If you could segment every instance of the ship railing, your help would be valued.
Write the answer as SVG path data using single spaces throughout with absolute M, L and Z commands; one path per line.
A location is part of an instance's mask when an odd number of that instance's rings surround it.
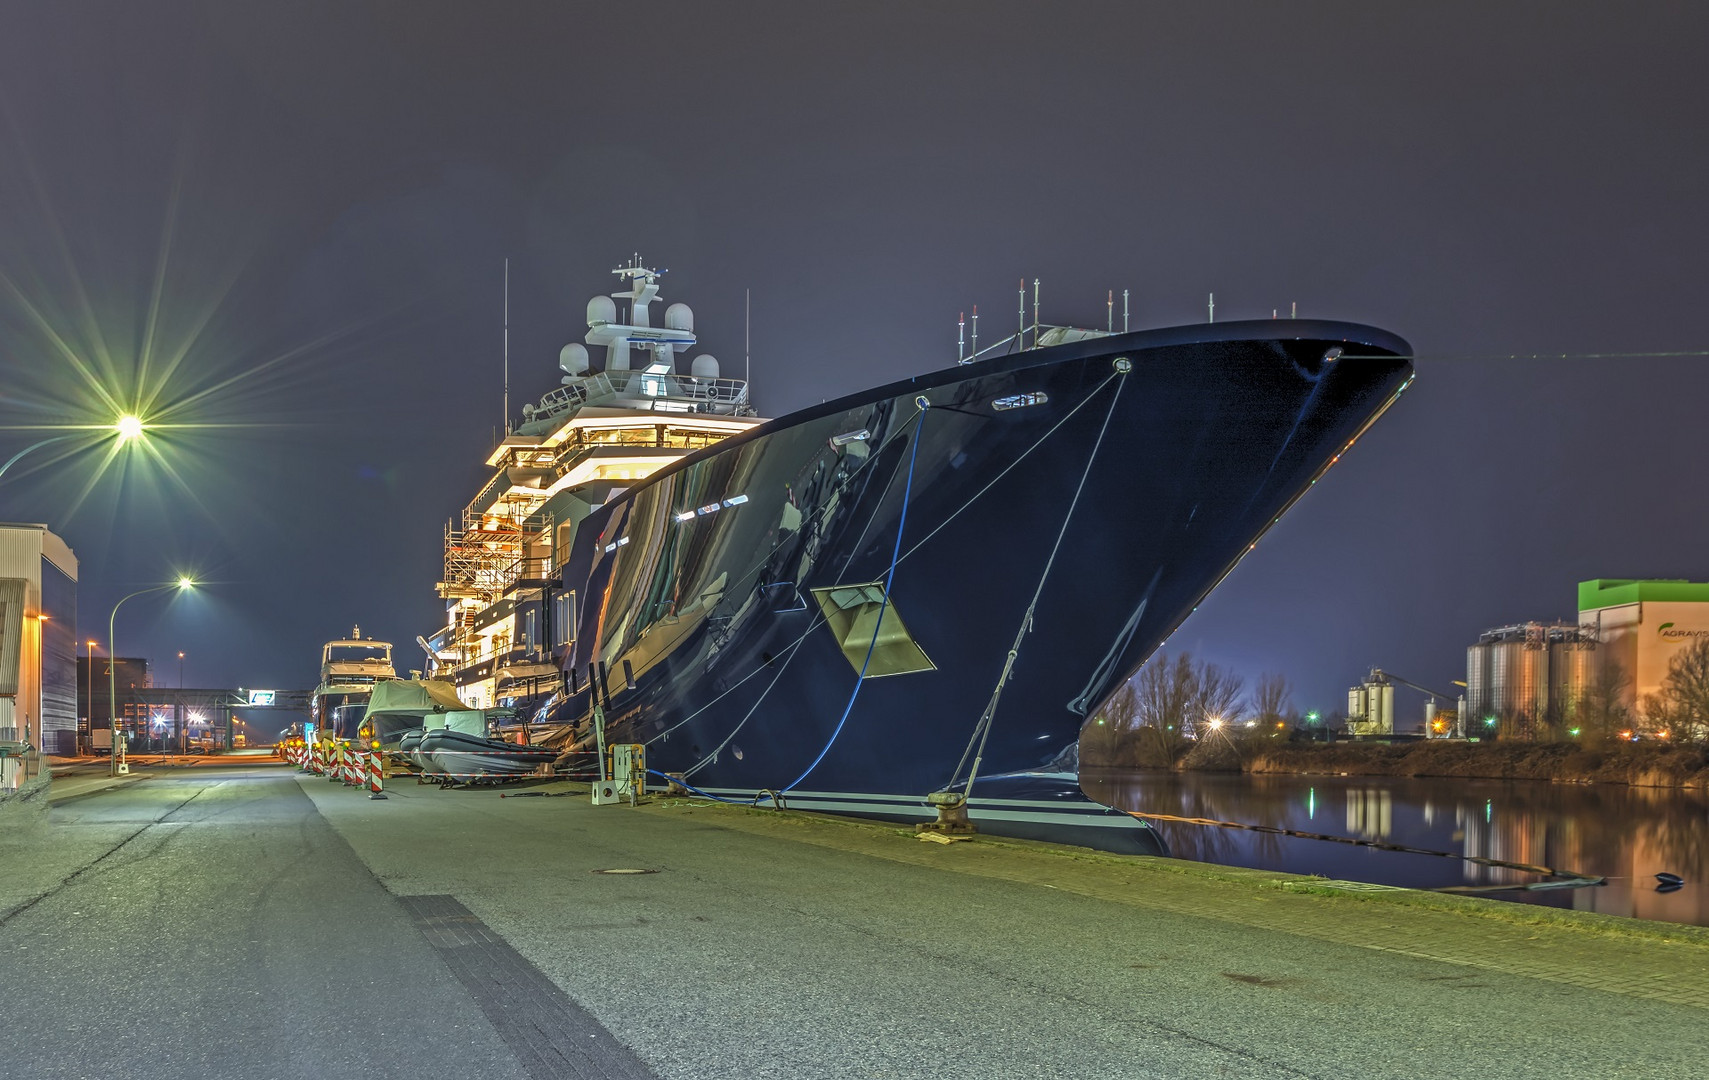
M 504 575 L 507 590 L 521 581 L 538 581 L 548 579 L 554 568 L 551 556 L 525 556 L 514 561 L 505 568 Z
M 567 411 L 579 409 L 592 398 L 611 394 L 613 390 L 610 379 L 603 373 L 581 377 L 574 383 L 560 386 L 543 395 L 532 416 L 533 420 L 549 419 Z
M 740 407 L 748 404 L 748 383 L 744 380 L 730 378 L 669 374 L 654 374 L 643 370 L 629 373 L 619 392 L 626 396 L 690 402 L 717 406 Z

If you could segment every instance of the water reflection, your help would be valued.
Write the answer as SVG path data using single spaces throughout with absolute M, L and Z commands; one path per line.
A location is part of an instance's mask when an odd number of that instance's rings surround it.
M 1355 777 L 1300 777 L 1085 769 L 1081 785 L 1092 798 L 1123 809 L 1182 817 L 1206 818 L 1367 840 L 1608 877 L 1603 888 L 1493 894 L 1498 898 L 1709 926 L 1709 798 L 1700 792 L 1607 785 L 1568 785 L 1543 782 Z M 1515 884 L 1537 880 L 1536 875 L 1463 861 L 1219 827 L 1163 822 L 1156 825 L 1179 858 L 1418 888 Z M 1678 893 L 1657 894 L 1654 873 L 1677 872 L 1687 883 Z

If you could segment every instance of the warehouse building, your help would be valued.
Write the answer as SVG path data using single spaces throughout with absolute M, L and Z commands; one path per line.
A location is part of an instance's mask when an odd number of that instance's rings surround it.
M 0 743 L 30 747 L 48 754 L 75 754 L 77 729 L 76 656 L 76 601 L 77 561 L 70 548 L 42 524 L 0 524 Z M 23 780 L 20 763 L 9 758 L 0 785 L 15 787 Z
M 1599 579 L 1579 583 L 1579 624 L 1593 628 L 1605 657 L 1628 677 L 1623 692 L 1624 704 L 1631 709 L 1647 695 L 1657 693 L 1665 682 L 1672 659 L 1690 642 L 1709 637 L 1709 584 L 1678 580 Z

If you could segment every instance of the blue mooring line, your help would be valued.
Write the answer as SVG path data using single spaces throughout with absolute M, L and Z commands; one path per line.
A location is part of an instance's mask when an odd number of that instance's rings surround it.
M 886 576 L 880 610 L 873 634 L 856 683 L 844 712 L 827 743 L 807 769 L 788 785 L 780 789 L 780 794 L 787 794 L 810 775 L 834 744 L 852 712 L 853 706 L 864 681 L 888 605 L 894 574 L 899 560 L 917 454 L 923 431 L 924 416 L 929 404 L 923 396 L 916 401 L 921 407 L 911 448 L 909 467 L 892 559 Z

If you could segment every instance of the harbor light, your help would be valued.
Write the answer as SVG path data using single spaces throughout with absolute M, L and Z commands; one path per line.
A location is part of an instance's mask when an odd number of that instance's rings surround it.
M 113 426 L 121 444 L 142 435 L 145 426 L 141 419 L 133 415 L 126 414 L 120 417 Z
M 177 584 L 179 589 L 189 589 L 194 587 L 195 583 L 190 577 L 180 577 Z

